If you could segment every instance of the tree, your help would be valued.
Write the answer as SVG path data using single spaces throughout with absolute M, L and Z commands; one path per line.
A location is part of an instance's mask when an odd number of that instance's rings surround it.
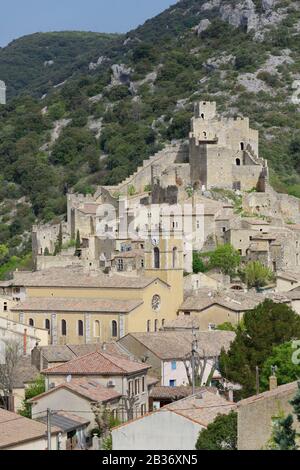
M 248 263 L 242 272 L 241 276 L 244 280 L 249 288 L 254 288 L 252 287 L 258 288 L 262 287 L 268 284 L 269 282 L 274 280 L 274 276 L 272 271 L 258 261 L 253 261 Z
M 224 377 L 234 382 L 242 385 L 241 397 L 245 398 L 254 394 L 256 390 L 256 366 L 262 368 L 265 362 L 272 353 L 273 347 L 292 340 L 296 337 L 300 337 L 300 317 L 286 304 L 275 303 L 267 298 L 266 300 L 251 311 L 245 313 L 243 319 L 243 326 L 238 326 L 235 339 L 232 343 L 228 352 L 222 351 L 220 357 L 220 371 Z
M 57 240 L 55 246 L 54 255 L 56 255 L 61 252 L 63 243 L 62 226 L 62 224 L 60 224 L 59 229 L 59 234 L 58 232 Z
M 193 271 L 196 275 L 197 274 L 200 272 L 205 272 L 206 268 L 205 264 L 204 264 L 203 260 L 200 256 L 198 252 L 193 252 Z
M 3 398 L 4 406 L 8 409 L 12 408 L 12 401 L 15 376 L 19 361 L 22 356 L 22 347 L 20 341 L 12 340 L 3 340 L 4 344 L 4 363 L 0 365 L 0 390 L 2 393 Z
M 79 230 L 77 230 L 75 246 L 75 256 L 79 256 L 81 252 L 81 243 L 80 234 Z
M 217 356 L 212 358 L 203 348 L 200 352 L 197 347 L 197 350 L 194 355 L 195 386 L 202 386 L 204 381 L 204 376 L 208 369 L 209 373 L 207 381 L 205 385 L 209 386 L 211 382 L 213 375 L 217 368 L 218 358 Z M 185 358 L 183 362 L 186 370 L 186 374 L 189 382 L 190 387 L 193 383 L 192 370 L 192 353 L 189 353 Z
M 199 435 L 196 445 L 196 450 L 237 450 L 237 413 L 232 411 L 227 415 L 221 415 L 217 416 L 213 423 L 209 424 L 206 429 L 202 430 Z
M 298 389 L 296 394 L 293 400 L 290 401 L 290 403 L 293 407 L 294 413 L 297 417 L 297 419 L 300 423 L 300 380 L 298 383 Z
M 0 244 L 0 264 L 3 264 L 8 261 L 9 257 L 9 250 L 7 246 L 3 244 Z
M 296 436 L 296 432 L 293 428 L 293 417 L 290 413 L 288 416 L 275 420 L 271 441 L 274 445 L 270 447 L 275 450 L 297 450 L 296 441 L 295 443 Z
M 103 438 L 104 439 L 108 437 L 109 436 L 110 426 L 110 417 L 111 413 L 109 408 L 108 408 L 106 404 L 98 403 L 96 403 L 91 405 L 91 407 L 95 417 L 95 421 L 97 425 L 98 429 L 99 436 Z
M 274 347 L 271 353 L 264 363 L 261 370 L 260 379 L 261 387 L 262 391 L 264 390 L 268 390 L 269 386 L 269 378 L 272 366 L 276 366 L 276 375 L 279 386 L 280 385 L 286 384 L 294 381 L 300 378 L 300 364 L 296 364 L 291 360 L 294 350 L 292 346 L 292 342 L 287 342 Z
M 28 402 L 28 400 L 45 392 L 45 379 L 43 376 L 39 375 L 31 385 L 25 389 L 25 399 L 23 400 L 21 409 L 17 411 L 21 415 L 28 418 L 31 418 L 31 406 Z
M 213 268 L 219 268 L 224 274 L 229 275 L 233 275 L 235 272 L 237 267 L 240 265 L 241 259 L 239 252 L 233 248 L 233 246 L 229 244 L 224 244 L 226 245 L 221 245 L 217 247 L 215 251 L 210 254 L 210 266 Z

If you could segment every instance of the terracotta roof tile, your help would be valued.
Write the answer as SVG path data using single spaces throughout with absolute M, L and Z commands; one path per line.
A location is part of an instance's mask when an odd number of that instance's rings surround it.
M 66 363 L 42 371 L 43 374 L 48 375 L 123 375 L 127 375 L 134 372 L 145 371 L 150 368 L 150 366 L 136 361 L 131 360 L 122 356 L 114 356 L 103 352 L 97 351 L 74 359 Z
M 74 298 L 34 297 L 29 297 L 22 302 L 20 302 L 11 308 L 12 311 L 31 311 L 40 312 L 47 311 L 45 312 L 53 311 L 72 312 L 88 312 L 111 313 L 129 313 L 144 303 L 142 300 L 133 300 L 100 299 L 78 298 Z
M 190 353 L 193 336 L 192 332 L 188 331 L 158 331 L 160 332 L 146 333 L 131 333 L 127 335 L 132 337 L 142 344 L 162 360 L 172 360 L 185 358 Z M 235 333 L 230 331 L 224 331 L 216 330 L 214 331 L 197 331 L 196 335 L 198 343 L 198 351 L 200 355 L 205 351 L 206 355 L 211 357 L 218 356 L 223 348 L 227 351 L 235 337 Z M 120 343 L 126 345 L 126 338 L 119 340 Z
M 0 409 L 0 448 L 6 448 L 29 441 L 45 438 L 45 434 L 47 428 L 45 424 L 29 419 L 3 409 Z M 60 430 L 54 427 L 52 429 L 52 433 L 57 434 Z M 46 441 L 45 446 L 46 448 Z
M 10 285 L 14 286 L 37 287 L 78 287 L 101 288 L 130 288 L 139 289 L 144 288 L 153 283 L 157 279 L 144 276 L 127 276 L 119 274 L 115 274 L 109 275 L 99 271 L 85 272 L 81 267 L 67 267 L 65 268 L 50 268 L 42 271 L 28 272 L 23 272 L 19 271 L 14 273 L 14 277 Z
M 89 380 L 82 378 L 80 379 L 72 378 L 70 382 L 66 382 L 35 397 L 27 401 L 30 403 L 34 403 L 38 401 L 42 398 L 56 392 L 58 390 L 64 388 L 74 392 L 86 398 L 91 401 L 96 402 L 107 402 L 121 397 L 122 395 L 118 392 L 112 389 L 104 387 L 104 386 L 97 382 L 97 380 Z

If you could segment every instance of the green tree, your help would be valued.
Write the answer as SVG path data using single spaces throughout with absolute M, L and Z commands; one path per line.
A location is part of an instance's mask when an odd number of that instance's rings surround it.
M 243 319 L 243 326 L 239 325 L 236 333 L 236 337 L 232 343 L 228 352 L 222 351 L 220 357 L 220 369 L 223 376 L 234 382 L 242 385 L 241 397 L 245 398 L 254 394 L 256 390 L 256 365 L 261 369 L 266 361 L 272 353 L 273 347 L 289 341 L 300 336 L 300 317 L 286 304 L 275 303 L 267 298 L 264 302 L 259 305 L 253 310 L 245 313 Z
M 25 398 L 22 403 L 22 406 L 18 412 L 21 415 L 28 418 L 31 418 L 31 406 L 28 402 L 28 400 L 45 392 L 45 379 L 43 376 L 39 375 L 31 385 L 25 389 Z
M 206 268 L 202 258 L 201 257 L 198 252 L 193 252 L 193 271 L 196 275 L 197 274 L 200 272 L 205 272 Z
M 229 275 L 233 275 L 240 264 L 241 258 L 239 252 L 233 248 L 233 246 L 229 244 L 225 244 L 217 247 L 215 251 L 210 254 L 210 266 L 213 268 L 219 268 L 224 274 Z
M 293 428 L 293 417 L 290 413 L 287 417 L 282 418 L 275 421 L 274 426 L 272 440 L 274 444 L 273 450 L 297 450 L 296 441 L 295 443 L 296 436 L 296 432 Z
M 298 389 L 296 394 L 294 398 L 290 402 L 290 403 L 293 407 L 294 413 L 297 417 L 297 419 L 300 423 L 300 380 L 297 385 L 298 385 Z
M 196 445 L 196 450 L 237 450 L 237 413 L 232 411 L 227 415 L 220 415 L 215 419 L 213 423 L 209 424 L 208 427 L 200 432 Z
M 57 240 L 55 246 L 54 255 L 56 255 L 61 252 L 63 243 L 62 226 L 62 224 L 60 224 L 59 229 L 59 234 L 58 232 Z
M 244 280 L 249 288 L 254 288 L 252 287 L 258 288 L 262 287 L 266 285 L 270 282 L 274 280 L 274 276 L 272 271 L 258 261 L 250 261 L 245 267 L 241 274 L 241 276 Z
M 3 244 L 0 244 L 0 264 L 3 264 L 8 261 L 9 256 L 9 250 L 7 246 Z
M 269 377 L 271 373 L 271 368 L 276 365 L 276 375 L 279 386 L 280 385 L 286 384 L 294 381 L 300 378 L 300 364 L 296 364 L 292 361 L 292 357 L 294 350 L 292 346 L 292 342 L 287 342 L 274 347 L 270 355 L 263 364 L 260 376 L 260 381 L 262 390 L 268 390 L 269 386 Z
M 81 245 L 80 232 L 78 229 L 77 231 L 75 245 L 75 256 L 79 256 L 80 255 Z

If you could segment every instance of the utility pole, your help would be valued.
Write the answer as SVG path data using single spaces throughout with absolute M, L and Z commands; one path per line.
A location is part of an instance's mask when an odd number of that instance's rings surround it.
M 195 392 L 195 356 L 197 352 L 198 345 L 196 335 L 193 326 L 192 333 L 193 337 L 192 344 L 192 352 L 191 362 L 192 372 L 192 393 L 194 396 Z
M 48 447 L 48 451 L 51 451 L 51 415 L 52 413 L 50 409 L 48 407 L 47 410 L 47 437 Z
M 259 381 L 259 368 L 260 367 L 256 366 L 256 394 L 257 396 L 260 392 Z

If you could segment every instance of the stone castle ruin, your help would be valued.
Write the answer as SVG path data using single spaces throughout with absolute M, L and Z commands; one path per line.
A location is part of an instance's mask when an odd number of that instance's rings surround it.
M 193 250 L 209 251 L 221 243 L 231 242 L 248 259 L 261 259 L 274 270 L 288 264 L 297 265 L 300 258 L 296 247 L 300 246 L 300 231 L 292 224 L 300 224 L 300 199 L 276 193 L 270 186 L 268 180 L 269 172 L 266 160 L 259 157 L 259 140 L 258 131 L 251 129 L 248 118 L 223 118 L 217 114 L 216 103 L 203 101 L 196 104 L 188 142 L 169 144 L 164 149 L 143 162 L 134 174 L 116 186 L 100 186 L 94 195 L 67 194 L 67 221 L 57 225 L 42 225 L 33 227 L 33 250 L 37 269 L 56 266 L 81 265 L 88 269 L 116 270 L 136 273 L 143 268 L 144 240 L 139 240 L 138 234 L 141 228 L 150 233 L 154 223 L 151 219 L 151 206 L 158 203 L 162 208 L 178 204 L 183 206 L 188 203 L 192 205 L 192 222 L 194 235 Z M 119 213 L 119 202 L 126 198 L 127 223 L 135 226 L 136 236 L 134 240 L 121 234 L 122 217 Z M 136 213 L 141 206 L 149 209 L 149 217 L 142 228 L 136 220 Z M 239 211 L 227 197 L 215 198 L 215 191 L 241 198 Z M 192 272 L 192 253 L 184 249 L 184 270 Z M 61 230 L 64 248 L 55 256 L 44 256 L 54 254 L 57 237 Z M 79 231 L 81 244 L 80 252 L 74 257 L 74 242 Z M 108 218 L 104 208 L 107 203 L 114 209 L 116 217 Z M 173 230 L 182 231 L 183 221 L 173 221 Z M 289 255 L 282 255 L 282 244 L 289 246 Z M 98 226 L 105 223 L 104 235 L 99 235 Z M 249 221 L 247 230 L 241 229 L 246 216 Z M 161 221 L 153 227 L 158 230 Z M 260 251 L 263 244 L 264 256 Z M 267 218 L 269 223 L 262 223 Z

